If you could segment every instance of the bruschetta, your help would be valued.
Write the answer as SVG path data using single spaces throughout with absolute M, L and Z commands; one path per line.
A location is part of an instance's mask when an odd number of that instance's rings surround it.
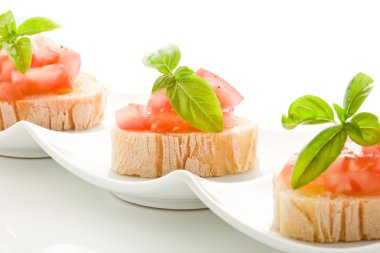
M 33 55 L 30 69 L 24 74 L 18 72 L 4 51 L 0 51 L 0 131 L 10 127 L 18 121 L 25 120 L 49 129 L 56 130 L 81 130 L 91 128 L 98 124 L 102 120 L 106 102 L 106 90 L 104 86 L 93 77 L 88 74 L 80 73 L 81 58 L 79 54 L 62 46 L 58 45 L 47 39 L 39 35 L 31 37 L 33 48 Z
M 146 105 L 131 104 L 116 112 L 116 124 L 112 129 L 112 169 L 116 172 L 123 175 L 136 176 L 151 178 L 161 177 L 175 170 L 184 169 L 202 177 L 213 177 L 244 172 L 255 166 L 258 130 L 258 126 L 248 120 L 233 115 L 233 109 L 244 99 L 233 87 L 220 77 L 202 68 L 194 74 L 207 81 L 214 91 L 218 100 L 223 113 L 224 130 L 218 133 L 201 131 L 180 117 L 173 108 L 165 92 L 161 91 L 154 93 Z
M 292 189 L 290 182 L 292 173 L 297 157 L 296 155 L 290 159 L 282 171 L 274 179 L 275 226 L 283 235 L 300 240 L 325 243 L 330 242 L 367 240 L 380 239 L 380 216 L 379 212 L 380 206 L 380 146 L 345 148 L 341 154 L 322 175 L 312 182 L 296 190 Z

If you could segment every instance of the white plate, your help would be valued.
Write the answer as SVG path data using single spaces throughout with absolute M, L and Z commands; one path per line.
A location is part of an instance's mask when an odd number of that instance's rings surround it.
M 260 144 L 262 148 L 259 153 L 263 173 L 268 175 L 258 178 L 254 170 L 248 173 L 211 179 L 204 179 L 182 170 L 174 172 L 164 177 L 157 179 L 145 179 L 115 175 L 110 169 L 110 151 L 109 134 L 107 130 L 77 134 L 61 133 L 47 130 L 26 122 L 21 122 L 16 127 L 23 129 L 54 159 L 68 170 L 83 179 L 98 186 L 109 190 L 129 201 L 149 206 L 166 208 L 183 209 L 208 207 L 220 217 L 232 226 L 251 237 L 269 246 L 288 252 L 300 253 L 309 252 L 326 252 L 339 253 L 380 252 L 380 243 L 375 241 L 351 243 L 321 244 L 308 243 L 289 239 L 282 236 L 272 228 L 273 214 L 272 169 L 284 163 L 288 156 L 303 145 L 307 138 L 295 138 L 289 139 L 288 135 L 281 132 L 262 129 L 260 136 Z
M 215 213 L 232 226 L 251 237 L 269 246 L 286 252 L 299 253 L 322 253 L 336 253 L 341 252 L 347 253 L 380 252 L 380 241 L 367 241 L 344 243 L 331 243 L 321 244 L 304 242 L 287 238 L 281 235 L 271 226 L 274 218 L 273 208 L 272 174 L 252 181 L 243 182 L 232 184 L 223 184 L 209 181 L 204 179 L 193 181 L 194 188 L 192 188 L 199 198 Z
M 74 132 L 57 132 L 48 130 L 27 122 L 20 122 L 0 134 L 0 152 L 4 155 L 32 157 L 48 155 L 68 170 L 82 179 L 95 185 L 108 190 L 128 201 L 143 205 L 162 208 L 181 209 L 194 209 L 208 207 L 224 220 L 242 232 L 269 246 L 289 252 L 344 252 L 348 253 L 361 252 L 380 252 L 380 244 L 375 241 L 369 242 L 326 244 L 315 244 L 302 242 L 289 239 L 282 236 L 272 228 L 273 217 L 272 174 L 275 169 L 280 169 L 291 154 L 299 150 L 310 137 L 309 132 L 289 132 L 273 130 L 264 128 L 260 130 L 258 152 L 260 167 L 247 173 L 211 179 L 204 179 L 182 170 L 176 171 L 164 177 L 157 179 L 146 179 L 118 175 L 110 170 L 110 158 L 111 146 L 108 126 L 114 121 L 108 114 L 102 126 L 90 131 Z M 119 99 L 114 99 L 118 104 L 127 100 L 126 95 L 122 95 L 123 101 Z M 259 174 L 267 175 L 258 179 Z
M 105 118 L 101 125 L 93 129 L 84 131 L 62 132 L 51 131 L 24 121 L 19 122 L 7 130 L 0 132 L 0 155 L 26 158 L 51 157 L 68 170 L 79 177 L 93 184 L 110 191 L 122 199 L 135 203 L 152 207 L 176 209 L 197 209 L 206 207 L 198 198 L 186 183 L 188 178 L 193 176 L 182 171 L 177 171 L 159 179 L 144 179 L 135 177 L 121 176 L 110 170 L 111 148 L 109 126 L 114 124 L 114 111 L 130 102 L 145 102 L 146 96 L 127 94 L 110 91 L 108 95 L 108 106 L 105 114 Z M 259 138 L 259 152 L 261 167 L 266 169 L 278 166 L 287 159 L 289 152 L 281 152 L 281 146 L 276 145 L 276 141 L 282 142 L 291 140 L 288 135 L 277 132 L 261 130 Z M 259 168 L 243 174 L 227 176 L 210 180 L 229 182 L 235 182 L 254 179 L 260 173 Z M 283 155 L 273 160 L 271 156 L 273 152 Z M 262 152 L 270 149 L 272 152 Z

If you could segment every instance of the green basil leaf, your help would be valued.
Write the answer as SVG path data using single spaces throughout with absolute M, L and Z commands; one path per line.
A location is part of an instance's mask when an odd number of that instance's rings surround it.
M 333 105 L 336 112 L 340 121 L 342 122 L 340 123 L 344 123 L 346 120 L 345 115 L 346 113 L 344 109 L 337 104 L 334 103 Z
M 350 137 L 352 139 L 356 137 L 362 139 L 363 137 L 363 135 L 359 126 L 359 125 L 353 122 L 348 122 L 344 124 L 347 133 Z
M 180 80 L 184 78 L 189 75 L 193 75 L 194 73 L 195 72 L 186 66 L 182 66 L 177 69 L 176 68 L 175 74 L 175 78 L 176 80 Z
M 189 75 L 179 80 L 177 80 L 175 85 L 167 87 L 166 92 L 172 106 L 177 114 L 191 125 L 205 132 L 215 132 L 217 133 L 222 132 L 224 127 L 222 110 L 219 101 L 211 87 L 204 79 L 194 75 Z
M 159 49 L 155 52 L 146 55 L 143 60 L 144 65 L 148 67 L 157 69 L 160 72 L 164 74 L 168 74 L 173 72 L 178 65 L 181 58 L 181 54 L 179 49 L 178 47 L 174 45 L 170 45 L 170 46 L 160 49 Z
M 353 141 L 360 145 L 365 146 L 371 146 L 376 144 L 380 142 L 380 127 L 379 120 L 377 116 L 371 113 L 363 112 L 353 116 L 350 122 L 346 124 L 346 129 L 349 136 Z
M 292 179 L 292 186 L 294 190 L 305 185 L 317 178 L 320 174 L 324 172 L 339 155 L 343 148 L 347 138 L 347 134 L 342 125 L 337 125 L 328 128 L 319 133 L 300 153 L 293 172 Z
M 290 105 L 288 112 L 288 116 L 282 115 L 282 124 L 285 129 L 292 129 L 301 124 L 318 124 L 330 122 L 334 122 L 334 115 L 333 111 L 329 105 L 322 99 L 316 96 L 310 95 L 306 95 L 298 98 Z
M 351 81 L 348 86 L 345 93 L 343 106 L 346 112 L 346 119 L 350 118 L 351 116 L 355 114 L 369 94 L 373 88 L 374 86 L 372 85 L 373 81 L 372 78 L 367 75 L 363 73 L 358 73 Z
M 28 35 L 32 35 L 37 34 L 42 32 L 54 30 L 61 27 L 61 26 L 52 20 L 42 17 L 34 17 L 29 19 L 28 19 L 21 24 L 17 29 L 17 34 L 21 36 Z
M 14 43 L 9 43 L 5 42 L 3 43 L 5 51 L 12 62 L 13 64 L 19 72 L 24 73 L 28 70 L 31 64 L 32 56 L 32 45 L 30 39 L 26 37 L 22 37 Z
M 10 11 L 8 11 L 0 15 L 0 36 L 4 37 L 8 37 L 10 33 L 14 32 L 16 29 L 16 23 L 12 12 Z
M 159 91 L 163 89 L 165 89 L 169 86 L 175 84 L 175 78 L 173 74 L 164 74 L 166 75 L 162 75 L 157 78 L 152 88 L 152 94 Z

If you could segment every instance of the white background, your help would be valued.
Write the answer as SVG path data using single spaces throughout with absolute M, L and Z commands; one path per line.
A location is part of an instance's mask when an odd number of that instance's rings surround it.
M 162 0 L 118 1 L 114 0 L 98 1 L 9 0 L 1 2 L 1 12 L 11 9 L 17 17 L 47 16 L 57 20 L 65 28 L 45 34 L 81 53 L 84 71 L 92 73 L 108 87 L 131 93 L 148 93 L 158 73 L 143 66 L 141 59 L 148 52 L 170 43 L 178 44 L 182 52 L 182 63 L 194 69 L 204 67 L 222 76 L 238 89 L 246 98 L 242 105 L 248 117 L 261 123 L 279 126 L 281 114 L 286 112 L 289 104 L 297 97 L 304 94 L 314 94 L 323 97 L 330 103 L 335 102 L 342 103 L 344 91 L 349 80 L 359 71 L 365 72 L 380 82 L 380 1 L 323 0 L 313 1 L 300 0 L 226 1 L 176 1 Z M 129 236 L 135 231 L 148 240 L 137 237 L 125 237 L 125 251 L 137 252 L 141 251 L 170 252 L 172 248 L 177 252 L 205 251 L 212 252 L 253 252 L 258 247 L 255 242 L 229 227 L 207 211 L 180 213 L 147 209 L 118 202 L 110 196 L 102 195 L 96 189 L 68 174 L 54 164 L 41 164 L 37 161 L 29 162 L 4 160 L 8 167 L 0 166 L 0 170 L 7 175 L 9 180 L 17 180 L 23 172 L 14 172 L 12 165 L 26 170 L 30 165 L 41 168 L 52 167 L 57 171 L 49 173 L 40 168 L 41 187 L 45 187 L 43 182 L 49 182 L 58 175 L 62 176 L 61 180 L 77 190 L 85 190 L 81 197 L 91 199 L 87 205 L 78 207 L 82 202 L 71 198 L 62 185 L 61 202 L 71 213 L 71 223 L 82 219 L 87 227 L 97 221 L 108 223 L 107 217 L 112 217 L 112 223 L 130 225 Z M 44 208 L 43 199 L 45 191 L 52 191 L 56 186 L 50 182 L 49 188 L 33 192 L 40 199 L 32 210 L 30 205 L 21 205 L 22 197 L 29 192 L 25 187 L 13 194 L 0 196 L 12 196 L 7 199 L 8 211 L 15 210 L 20 213 L 11 213 L 7 218 L 27 217 L 31 219 L 41 218 L 39 214 Z M 22 239 L 38 246 L 59 241 L 54 235 L 71 237 L 69 231 L 58 231 L 69 226 L 60 223 L 46 224 L 45 226 L 56 231 L 45 240 L 41 236 L 49 233 L 41 227 L 35 231 L 29 229 Z M 377 86 L 364 108 L 380 114 L 379 102 L 380 90 Z M 84 213 L 76 214 L 82 210 L 90 211 L 98 208 L 102 211 L 102 219 L 88 219 Z M 108 239 L 114 252 L 121 249 L 123 243 L 121 235 Z M 107 242 L 98 238 L 94 245 L 101 245 L 96 249 L 106 252 Z M 29 223 L 17 223 L 20 230 Z M 29 182 L 31 187 L 37 186 L 24 178 L 24 183 Z M 73 242 L 68 239 L 61 238 L 61 242 Z M 91 246 L 91 239 L 87 240 L 86 246 Z M 116 225 L 107 227 L 111 232 Z M 32 243 L 34 237 L 40 241 Z

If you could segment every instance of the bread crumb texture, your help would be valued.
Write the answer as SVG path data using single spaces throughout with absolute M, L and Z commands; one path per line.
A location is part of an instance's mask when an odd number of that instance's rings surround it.
M 312 242 L 319 242 L 323 243 L 343 241 L 354 241 L 380 239 L 380 198 L 375 196 L 341 196 L 332 198 L 328 196 L 307 196 L 297 191 L 285 188 L 279 185 L 274 180 L 274 195 L 275 219 L 274 224 L 281 234 L 296 239 Z
M 256 159 L 256 148 L 258 129 L 257 125 L 253 124 L 246 120 L 239 118 L 235 118 L 236 126 L 229 130 L 222 133 L 193 133 L 171 134 L 164 134 L 123 131 L 115 125 L 112 130 L 112 169 L 120 174 L 150 178 L 156 178 L 167 174 L 174 170 L 183 169 L 191 172 L 202 177 L 213 177 L 244 172 L 250 168 L 254 167 Z

